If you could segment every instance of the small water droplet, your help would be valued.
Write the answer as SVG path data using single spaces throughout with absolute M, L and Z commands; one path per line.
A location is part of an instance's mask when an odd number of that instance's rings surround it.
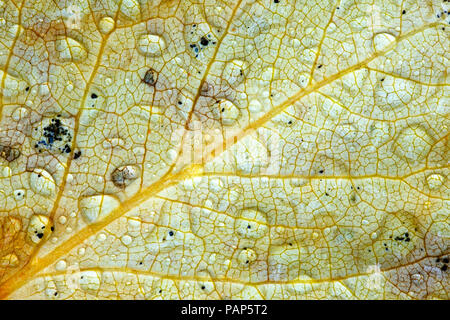
M 19 189 L 14 191 L 14 196 L 15 200 L 19 201 L 24 199 L 25 195 L 26 195 L 26 191 L 23 189 Z
M 101 242 L 105 241 L 107 237 L 106 236 L 104 233 L 100 233 L 97 237 L 97 240 Z
M 67 264 L 65 260 L 60 260 L 60 262 L 59 260 L 55 266 L 55 269 L 58 271 L 62 271 L 66 270 L 67 266 Z
M 261 104 L 258 100 L 254 99 L 255 100 L 251 100 L 249 104 L 249 111 L 252 113 L 257 113 L 261 111 Z
M 144 35 L 141 35 L 138 39 L 137 47 L 139 52 L 143 55 L 148 56 L 156 56 L 161 55 L 163 50 L 166 48 L 166 44 L 164 39 L 157 35 L 148 34 Z
M 18 257 L 14 254 L 8 254 L 0 258 L 0 267 L 11 267 L 9 268 L 15 267 L 17 266 L 19 261 Z
M 39 94 L 42 96 L 47 96 L 50 92 L 49 85 L 48 83 L 44 83 L 39 86 Z
M 27 117 L 28 117 L 29 113 L 28 109 L 27 109 L 23 107 L 19 107 L 15 109 L 12 115 L 12 117 L 15 121 L 19 121 Z
M 413 274 L 411 277 L 412 279 L 416 281 L 420 281 L 422 279 L 422 275 L 417 273 L 418 274 Z
M 439 174 L 432 174 L 427 177 L 427 183 L 430 189 L 432 190 L 436 190 L 440 188 L 444 183 L 445 179 L 444 176 L 443 176 Z
M 58 219 L 58 222 L 61 224 L 65 224 L 67 222 L 67 218 L 65 216 L 61 215 Z
M 121 240 L 124 245 L 127 246 L 131 244 L 132 243 L 132 239 L 129 235 L 125 235 L 123 236 L 122 236 Z

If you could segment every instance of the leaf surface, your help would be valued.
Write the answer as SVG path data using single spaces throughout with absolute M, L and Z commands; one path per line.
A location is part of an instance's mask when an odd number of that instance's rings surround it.
M 449 299 L 449 109 L 448 68 L 449 28 L 448 3 L 436 0 L 332 1 L 255 0 L 239 1 L 139 0 L 65 1 L 0 1 L 0 298 L 7 299 Z

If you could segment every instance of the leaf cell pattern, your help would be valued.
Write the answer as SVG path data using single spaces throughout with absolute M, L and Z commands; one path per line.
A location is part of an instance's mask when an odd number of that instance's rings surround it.
M 441 0 L 278 0 L 154 0 L 0 0 L 0 299 L 449 299 L 450 190 L 448 186 L 449 164 L 449 3 Z

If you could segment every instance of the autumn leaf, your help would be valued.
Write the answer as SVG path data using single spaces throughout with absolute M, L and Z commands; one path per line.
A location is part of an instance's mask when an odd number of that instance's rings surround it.
M 449 299 L 449 111 L 449 18 L 447 1 L 435 0 L 316 1 L 308 0 L 236 0 L 232 1 L 146 0 L 9 0 L 0 2 L 0 298 L 11 299 Z

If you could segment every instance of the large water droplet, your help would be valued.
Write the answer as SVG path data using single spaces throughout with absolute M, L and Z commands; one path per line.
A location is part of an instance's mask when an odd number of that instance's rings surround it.
M 58 53 L 60 59 L 64 61 L 68 61 L 79 62 L 84 60 L 87 56 L 87 52 L 85 48 L 81 43 L 74 39 L 69 37 L 59 37 L 56 41 L 56 50 Z
M 0 78 L 3 79 L 4 83 L 2 87 L 0 88 L 0 92 L 3 96 L 8 98 L 15 97 L 24 91 L 25 89 L 28 85 L 25 81 L 17 77 L 11 75 L 7 73 L 5 76 L 5 72 L 0 70 Z
M 213 110 L 213 113 L 216 118 L 216 119 L 220 119 L 223 125 L 228 126 L 232 125 L 236 122 L 240 115 L 240 111 L 239 110 L 236 106 L 235 104 L 228 100 L 222 100 L 217 102 L 212 106 Z
M 98 273 L 94 271 L 84 271 L 80 273 L 80 275 L 79 284 L 81 289 L 89 293 L 94 294 L 96 293 L 100 286 L 100 277 Z
M 235 231 L 240 237 L 245 238 L 254 239 L 258 239 L 262 237 L 267 234 L 268 230 L 267 224 L 267 220 L 265 214 L 257 210 L 253 209 L 243 209 L 240 216 L 235 222 Z
M 236 86 L 243 82 L 245 78 L 248 66 L 248 63 L 244 61 L 235 59 L 228 62 L 226 64 L 222 74 L 222 78 L 227 81 L 230 85 L 235 86 Z
M 101 19 L 99 23 L 99 29 L 101 33 L 106 34 L 110 33 L 114 28 L 115 26 L 115 21 L 110 17 L 105 17 Z
M 430 136 L 425 129 L 418 125 L 413 125 L 415 126 L 408 127 L 401 131 L 395 141 L 394 150 L 396 154 L 405 158 L 412 162 L 416 162 L 421 160 L 425 158 L 428 154 L 430 150 L 433 143 L 433 139 Z
M 373 44 L 374 48 L 376 51 L 380 51 L 385 49 L 397 39 L 391 34 L 387 33 L 378 33 L 380 34 L 376 34 L 373 39 Z
M 49 224 L 49 219 L 47 216 L 41 215 L 33 215 L 30 220 L 27 232 L 32 242 L 36 243 L 36 244 L 40 242 L 44 239 L 46 239 L 51 231 Z
M 120 10 L 123 15 L 129 19 L 134 20 L 135 20 L 139 17 L 141 8 L 139 3 L 138 0 L 122 0 L 121 3 Z
M 36 193 L 47 197 L 51 196 L 55 194 L 56 186 L 55 182 L 53 178 L 50 173 L 43 169 L 37 167 L 30 175 L 30 186 L 32 190 Z
M 80 211 L 85 222 L 89 224 L 96 223 L 100 221 L 111 213 L 115 209 L 121 204 L 115 197 L 108 195 L 96 195 L 82 198 L 79 202 Z

